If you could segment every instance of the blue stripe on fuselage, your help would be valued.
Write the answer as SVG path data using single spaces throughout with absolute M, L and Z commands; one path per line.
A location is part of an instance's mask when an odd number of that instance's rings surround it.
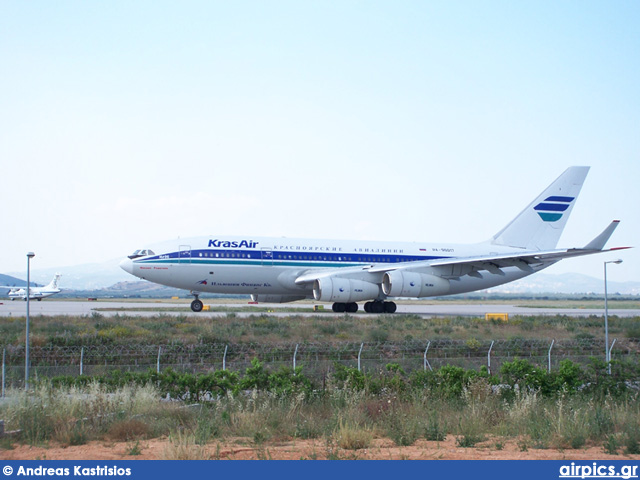
M 267 252 L 256 250 L 217 250 L 203 249 L 201 250 L 192 250 L 190 255 L 185 255 L 188 251 L 179 251 L 135 260 L 136 263 L 174 263 L 182 261 L 196 261 L 203 264 L 272 265 L 322 267 L 346 267 L 364 264 L 395 263 L 450 258 L 445 256 L 412 255 L 366 253 L 333 253 L 325 252 L 321 254 L 301 253 L 291 253 L 283 251 L 269 251 L 267 258 L 262 255 Z

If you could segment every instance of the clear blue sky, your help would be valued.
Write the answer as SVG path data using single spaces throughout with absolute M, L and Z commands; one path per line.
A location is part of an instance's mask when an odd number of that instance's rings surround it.
M 123 256 L 154 241 L 205 234 L 230 234 L 465 242 L 483 241 L 499 230 L 569 165 L 590 165 L 592 169 L 559 246 L 584 246 L 614 218 L 623 221 L 609 245 L 640 245 L 640 3 L 636 1 L 462 2 L 250 1 L 39 1 L 21 2 L 0 0 L 0 199 L 3 205 L 0 272 L 24 270 L 26 251 L 35 250 L 34 269 L 97 262 Z M 561 262 L 549 273 L 576 272 L 600 277 L 603 260 L 618 257 L 610 254 Z M 640 249 L 620 254 L 625 261 L 610 272 L 611 280 L 640 280 Z

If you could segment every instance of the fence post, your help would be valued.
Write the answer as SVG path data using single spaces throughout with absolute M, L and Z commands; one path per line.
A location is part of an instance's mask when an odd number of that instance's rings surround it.
M 226 369 L 226 358 L 228 347 L 228 345 L 225 345 L 225 348 L 223 356 L 223 371 L 227 370 Z
M 608 374 L 611 375 L 611 352 L 615 343 L 616 343 L 617 339 L 614 339 L 609 349 L 608 354 L 609 362 L 607 366 L 608 368 Z
M 548 352 L 548 373 L 551 373 L 551 351 L 555 342 L 555 338 L 554 340 L 553 338 Z
M 83 373 L 83 363 L 84 349 L 84 345 L 81 349 L 80 364 L 80 374 L 82 377 Z
M 361 343 L 361 344 L 358 355 L 358 371 L 361 371 L 361 354 L 363 347 L 364 343 Z
M 425 372 L 427 367 L 427 365 L 432 372 L 433 370 L 430 364 L 427 359 L 427 353 L 431 342 L 429 341 L 425 350 L 423 359 L 424 357 L 423 368 Z
M 293 370 L 294 370 L 293 374 L 295 375 L 296 361 L 296 359 L 298 348 L 299 345 L 297 343 L 296 345 L 293 358 Z
M 159 375 L 160 371 L 160 363 L 161 349 L 161 345 L 158 350 L 157 363 L 157 372 Z
M 494 341 L 492 341 L 489 349 L 487 358 L 488 360 L 488 372 L 490 376 L 491 374 L 491 351 L 494 344 Z
M 5 396 L 5 361 L 6 349 L 3 349 L 2 364 L 2 398 L 6 397 Z

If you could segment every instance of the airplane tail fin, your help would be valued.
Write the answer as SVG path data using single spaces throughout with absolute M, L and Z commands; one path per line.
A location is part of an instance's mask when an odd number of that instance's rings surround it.
M 513 220 L 490 240 L 490 244 L 521 248 L 529 250 L 548 250 L 556 247 L 561 234 L 565 226 L 590 167 L 575 166 L 569 168 L 559 177 Z
M 58 283 L 59 279 L 61 276 L 61 274 L 57 273 L 55 273 L 53 280 L 44 288 L 51 289 L 58 289 Z

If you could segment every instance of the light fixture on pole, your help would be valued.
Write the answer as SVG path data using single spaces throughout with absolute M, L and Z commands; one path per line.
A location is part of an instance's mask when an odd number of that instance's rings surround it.
M 605 360 L 607 364 L 607 368 L 608 374 L 611 374 L 610 357 L 609 343 L 608 320 L 608 303 L 607 280 L 607 264 L 613 263 L 614 264 L 618 264 L 622 263 L 622 259 L 607 261 L 604 262 L 604 293 L 605 315 L 604 317 L 605 321 Z
M 29 386 L 29 370 L 30 362 L 29 351 L 30 335 L 29 331 L 30 315 L 30 260 L 35 256 L 35 252 L 27 252 L 27 276 L 26 299 L 27 302 L 26 307 L 26 328 L 25 351 L 25 390 L 28 390 Z

